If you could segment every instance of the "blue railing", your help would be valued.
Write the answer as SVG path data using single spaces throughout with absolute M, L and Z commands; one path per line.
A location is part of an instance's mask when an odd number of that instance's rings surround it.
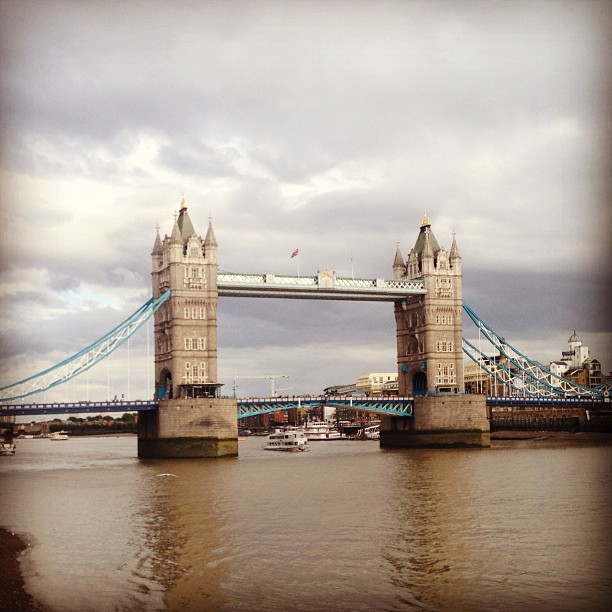
M 78 402 L 31 403 L 27 404 L 4 404 L 0 405 L 0 416 L 24 416 L 70 414 L 78 414 L 83 413 L 94 414 L 113 412 L 135 412 L 157 410 L 158 406 L 158 401 L 138 400 L 133 401 L 117 400 L 119 401 L 95 402 L 86 401 Z
M 324 405 L 331 407 L 341 407 L 396 416 L 412 416 L 413 404 L 413 398 L 392 398 L 357 397 L 349 396 L 303 396 L 299 397 L 271 398 L 238 399 L 238 419 L 289 409 L 309 407 Z
M 237 399 L 237 418 L 241 419 L 250 416 L 295 408 L 300 408 L 324 405 L 332 407 L 344 407 L 399 416 L 411 416 L 413 403 L 412 398 L 360 398 L 348 396 L 339 397 L 319 396 L 303 396 L 287 398 L 261 398 Z M 14 416 L 95 413 L 147 411 L 156 410 L 159 402 L 152 400 L 141 400 L 131 401 L 119 400 L 104 402 L 81 402 L 13 404 L 0 404 L 0 416 Z

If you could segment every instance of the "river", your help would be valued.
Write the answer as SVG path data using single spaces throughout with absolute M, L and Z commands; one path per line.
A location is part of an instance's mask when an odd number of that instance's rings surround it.
M 263 451 L 265 438 L 251 437 L 239 443 L 240 458 L 219 460 L 138 460 L 135 437 L 129 437 L 75 437 L 60 443 L 43 439 L 19 440 L 16 456 L 0 458 L 0 524 L 31 539 L 33 545 L 22 560 L 27 590 L 50 611 L 73 612 L 176 610 L 263 611 L 393 611 L 397 610 L 514 611 L 530 608 L 543 612 L 608 610 L 612 595 L 610 552 L 612 548 L 612 446 L 547 445 L 531 441 L 496 442 L 491 449 L 381 450 L 375 441 L 311 442 L 311 452 L 295 454 Z

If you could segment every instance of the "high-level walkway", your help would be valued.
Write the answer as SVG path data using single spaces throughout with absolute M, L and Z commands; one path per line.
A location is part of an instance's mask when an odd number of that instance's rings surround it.
M 247 274 L 219 272 L 217 278 L 218 296 L 243 297 L 292 298 L 342 300 L 375 301 L 393 302 L 409 295 L 421 295 L 426 293 L 423 280 L 371 279 L 363 279 L 338 277 L 332 272 L 325 270 L 314 276 L 292 276 L 269 274 Z

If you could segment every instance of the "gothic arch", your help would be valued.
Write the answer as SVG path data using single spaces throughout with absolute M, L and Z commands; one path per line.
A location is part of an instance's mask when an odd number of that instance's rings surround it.
M 414 374 L 412 381 L 413 395 L 416 396 L 427 395 L 427 376 L 424 372 L 420 371 Z

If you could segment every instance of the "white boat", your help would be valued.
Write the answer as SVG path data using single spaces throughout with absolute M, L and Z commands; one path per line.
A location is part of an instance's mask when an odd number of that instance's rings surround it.
M 0 456 L 14 455 L 16 451 L 16 445 L 13 441 L 9 442 L 3 441 L 0 445 Z
M 312 421 L 304 423 L 304 432 L 308 440 L 308 441 L 329 440 L 336 440 L 342 438 L 342 434 L 331 424 L 325 421 Z
M 287 429 L 285 430 L 276 430 L 268 436 L 265 448 L 265 450 L 296 452 L 309 451 L 307 438 L 303 431 L 299 429 Z
M 49 439 L 53 441 L 59 441 L 68 440 L 69 438 L 67 432 L 63 431 L 57 431 L 59 432 L 54 432 L 49 435 Z
M 380 428 L 379 424 L 374 426 L 364 428 L 364 435 L 365 439 L 374 440 L 380 440 Z

